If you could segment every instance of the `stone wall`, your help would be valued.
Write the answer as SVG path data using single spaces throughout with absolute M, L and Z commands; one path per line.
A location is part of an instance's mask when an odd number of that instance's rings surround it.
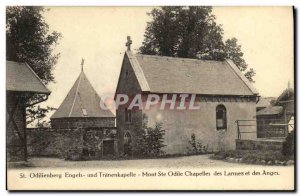
M 102 147 L 103 140 L 112 140 L 116 142 L 117 132 L 115 127 L 109 127 L 105 128 L 96 128 L 62 129 L 58 130 L 54 129 L 42 129 L 36 128 L 32 129 L 28 129 L 27 133 L 28 143 L 28 152 L 29 156 L 39 156 L 56 157 L 63 158 L 69 160 L 99 159 L 104 158 L 102 155 Z M 114 150 L 115 152 L 112 156 L 118 156 L 117 145 Z
M 139 137 L 138 129 L 139 131 L 142 127 L 142 123 L 143 115 L 141 110 L 133 110 L 132 113 L 132 121 L 130 122 L 125 122 L 125 108 L 129 106 L 127 105 L 121 105 L 116 112 L 116 124 L 118 128 L 119 134 L 118 133 L 119 139 L 119 144 L 118 142 L 119 150 L 120 154 L 123 154 L 124 150 L 124 136 L 127 131 L 130 135 L 132 140 L 135 141 L 137 137 Z M 131 99 L 137 94 L 141 93 L 141 89 L 138 83 L 137 79 L 133 70 L 130 64 L 128 57 L 125 54 L 121 71 L 119 78 L 120 83 L 119 81 L 117 88 L 116 95 L 121 94 L 125 94 L 129 96 L 129 99 Z

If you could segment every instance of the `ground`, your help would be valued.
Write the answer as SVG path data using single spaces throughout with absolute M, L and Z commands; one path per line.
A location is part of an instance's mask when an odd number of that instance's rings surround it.
M 29 159 L 29 163 L 27 164 L 29 167 L 48 168 L 54 167 L 61 168 L 103 168 L 107 169 L 114 168 L 112 169 L 120 168 L 124 169 L 129 168 L 133 168 L 137 169 L 142 168 L 157 168 L 155 169 L 164 168 L 203 168 L 224 167 L 235 168 L 237 167 L 242 168 L 249 167 L 253 168 L 257 167 L 263 167 L 258 165 L 250 165 L 238 163 L 232 163 L 220 160 L 215 160 L 208 158 L 212 155 L 197 155 L 193 156 L 177 157 L 156 159 L 124 160 L 104 160 L 82 161 L 66 161 L 62 159 L 54 158 L 33 158 Z M 9 168 L 19 166 L 25 164 L 17 163 L 8 163 Z M 265 166 L 268 167 L 275 167 L 273 166 Z

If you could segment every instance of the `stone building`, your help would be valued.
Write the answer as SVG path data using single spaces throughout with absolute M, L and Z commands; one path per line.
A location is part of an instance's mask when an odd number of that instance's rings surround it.
M 82 69 L 81 73 L 63 101 L 57 110 L 51 117 L 51 125 L 53 129 L 73 129 L 77 128 L 98 127 L 115 127 L 115 117 L 113 113 L 109 110 L 102 110 L 100 107 L 100 98 L 99 96 L 87 78 Z
M 21 63 L 10 61 L 6 61 L 6 128 L 6 142 L 7 160 L 12 161 L 27 160 L 27 143 L 26 120 L 26 107 L 28 107 L 41 102 L 47 100 L 48 96 L 50 92 L 45 86 L 40 79 L 32 69 L 25 63 Z M 29 100 L 35 96 L 37 96 L 34 102 Z
M 168 154 L 186 153 L 191 135 L 195 134 L 197 140 L 201 141 L 203 145 L 207 146 L 210 151 L 226 150 L 235 149 L 235 141 L 237 138 L 237 131 L 236 120 L 246 119 L 255 120 L 256 110 L 256 103 L 258 99 L 258 93 L 252 85 L 231 61 L 227 60 L 223 61 L 195 60 L 197 59 L 179 58 L 134 54 L 129 50 L 125 52 L 123 60 L 116 92 L 116 96 L 119 94 L 125 94 L 132 98 L 136 95 L 141 95 L 144 104 L 149 94 L 155 94 L 161 97 L 167 95 L 168 99 L 172 99 L 174 95 L 186 94 L 188 100 L 195 96 L 195 104 L 201 109 L 193 110 L 186 109 L 180 110 L 173 110 L 166 108 L 160 109 L 161 101 L 156 105 L 151 106 L 150 109 L 141 109 L 134 107 L 130 111 L 127 105 L 120 105 L 116 112 L 116 122 L 119 133 L 119 152 L 124 154 L 124 145 L 128 145 L 128 140 L 133 147 L 139 136 L 139 131 L 145 123 L 147 127 L 152 127 L 158 122 L 162 123 L 165 131 L 164 142 L 165 146 L 163 150 Z M 256 139 L 256 126 L 244 128 L 253 133 L 249 133 L 246 137 L 252 139 Z M 179 104 L 178 95 L 176 99 L 176 105 Z

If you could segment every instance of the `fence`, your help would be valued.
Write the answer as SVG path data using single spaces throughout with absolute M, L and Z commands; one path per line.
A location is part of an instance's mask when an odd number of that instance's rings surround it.
M 257 138 L 282 138 L 286 137 L 291 130 L 294 130 L 294 122 L 292 122 L 286 123 L 285 120 L 279 119 L 260 119 L 258 120 L 237 120 L 236 122 L 237 126 L 238 138 L 239 140 L 242 139 L 245 134 L 257 133 Z M 254 127 L 252 126 L 257 127 L 256 131 L 248 131 L 244 128 L 250 127 Z

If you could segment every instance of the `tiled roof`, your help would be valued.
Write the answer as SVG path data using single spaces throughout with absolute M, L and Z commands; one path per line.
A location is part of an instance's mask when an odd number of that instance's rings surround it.
M 285 90 L 281 93 L 281 94 L 277 99 L 275 103 L 275 105 L 280 105 L 280 102 L 283 101 L 294 100 L 294 89 L 290 88 L 289 88 Z
M 192 94 L 215 95 L 235 95 L 248 96 L 257 95 L 258 93 L 249 81 L 245 78 L 231 61 L 213 61 L 170 57 L 135 54 L 135 55 L 127 51 L 126 53 L 130 61 L 132 67 L 143 91 L 148 91 L 156 93 L 185 93 Z
M 12 61 L 6 61 L 6 91 L 30 92 L 44 94 L 49 94 L 51 93 L 32 69 L 25 63 L 20 63 Z
M 276 99 L 276 97 L 260 97 L 260 98 L 257 104 L 256 103 L 256 107 L 260 108 L 264 108 L 269 106 L 271 105 L 271 101 L 275 101 Z
M 113 113 L 109 110 L 104 110 L 100 108 L 100 98 L 99 96 L 90 83 L 83 71 L 82 71 L 71 89 L 58 109 L 51 117 L 52 119 L 55 118 L 81 117 L 114 117 Z
M 269 115 L 277 115 L 282 113 L 283 111 L 283 107 L 281 106 L 271 106 L 267 107 L 259 111 L 258 111 L 256 115 L 258 116 Z

